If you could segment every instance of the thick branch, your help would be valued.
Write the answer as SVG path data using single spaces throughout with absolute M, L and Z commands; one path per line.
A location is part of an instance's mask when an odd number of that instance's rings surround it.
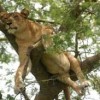
M 4 33 L 8 40 L 8 42 L 9 40 L 11 44 L 17 53 L 18 50 L 18 47 L 15 41 L 15 37 L 12 35 L 7 33 L 6 29 L 4 28 L 3 24 L 0 24 L 0 30 Z
M 81 61 L 82 69 L 83 71 L 87 73 L 88 73 L 94 69 L 96 69 L 95 65 L 99 62 L 100 62 L 100 53 L 97 54 L 93 56 L 89 57 L 82 62 Z

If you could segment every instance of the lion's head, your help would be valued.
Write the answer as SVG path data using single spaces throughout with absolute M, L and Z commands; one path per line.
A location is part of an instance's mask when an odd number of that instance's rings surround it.
M 0 13 L 0 18 L 3 23 L 4 23 L 7 30 L 10 34 L 16 34 L 14 33 L 22 31 L 26 28 L 27 22 L 26 23 L 29 12 L 27 10 L 23 9 L 21 12 L 21 13 L 16 12 L 10 13 L 4 12 Z

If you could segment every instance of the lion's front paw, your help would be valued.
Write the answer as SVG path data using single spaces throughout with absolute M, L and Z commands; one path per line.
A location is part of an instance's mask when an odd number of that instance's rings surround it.
M 78 95 L 82 96 L 83 94 L 81 88 L 78 86 L 77 85 L 75 89 L 78 94 Z
M 83 83 L 79 86 L 82 88 L 85 88 L 91 85 L 92 84 L 88 81 L 86 81 L 82 82 Z
M 25 90 L 25 86 L 23 82 L 22 81 L 18 81 L 20 82 L 15 83 L 14 92 L 17 94 Z
M 30 54 L 32 50 L 34 47 L 33 45 L 30 45 L 27 50 L 26 55 L 29 56 L 30 56 Z

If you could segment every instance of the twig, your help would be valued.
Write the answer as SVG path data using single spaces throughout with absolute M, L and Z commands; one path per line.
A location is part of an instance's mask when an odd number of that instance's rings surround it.
M 37 80 L 29 82 L 25 87 L 26 87 L 32 84 L 33 83 L 42 83 L 52 81 L 57 80 L 57 77 L 53 77 L 53 78 L 41 80 L 39 81 L 35 81 Z
M 5 41 L 7 41 L 7 38 L 0 38 L 0 42 Z
M 41 19 L 33 19 L 37 22 L 43 22 L 52 24 L 56 24 L 55 23 L 54 21 L 50 21 Z
M 21 92 L 25 99 L 26 100 L 30 100 L 28 96 L 25 91 L 27 89 L 23 90 L 21 91 L 23 92 Z
M 23 91 L 22 89 L 21 92 L 16 95 L 15 98 L 20 94 L 20 93 L 24 96 L 25 100 L 30 100 L 28 96 L 25 91 L 26 89 L 26 87 Z

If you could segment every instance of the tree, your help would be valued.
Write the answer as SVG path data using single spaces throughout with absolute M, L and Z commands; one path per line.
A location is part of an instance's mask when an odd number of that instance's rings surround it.
M 100 3 L 99 0 L 95 1 L 89 0 L 88 1 L 82 0 L 84 1 L 78 0 L 47 0 L 41 0 L 33 1 L 31 0 L 27 2 L 26 0 L 21 0 L 13 1 L 15 0 L 9 1 L 5 0 L 0 0 L 1 4 L 0 9 L 0 11 L 3 11 L 2 6 L 8 12 L 20 10 L 24 8 L 29 9 L 30 13 L 29 19 L 45 24 L 52 24 L 52 26 L 54 26 L 57 33 L 57 34 L 54 38 L 55 47 L 49 49 L 52 50 L 67 50 L 71 52 L 74 52 L 75 56 L 76 57 L 80 59 L 80 64 L 84 73 L 88 73 L 93 70 L 99 70 L 100 52 L 100 37 L 99 39 L 100 33 L 99 34 L 100 26 L 100 6 L 99 8 Z M 36 95 L 35 100 L 53 100 L 57 96 L 60 91 L 64 89 L 65 85 L 55 80 L 54 81 L 55 84 L 53 84 L 53 81 L 43 82 L 40 81 L 43 80 L 47 80 L 51 78 L 51 76 L 45 69 L 41 63 L 36 63 L 41 59 L 38 59 L 42 49 L 38 48 L 34 49 L 31 54 L 32 64 L 33 62 L 32 71 L 33 75 L 35 76 L 40 85 L 40 91 L 38 95 Z M 0 24 L 0 30 L 4 33 L 6 37 L 17 52 L 18 49 L 14 38 L 12 35 L 7 34 L 7 32 L 3 26 L 1 22 Z M 98 81 L 99 77 L 95 76 L 92 76 L 92 80 L 93 78 L 97 81 L 95 83 L 99 88 L 96 88 L 98 92 L 100 92 L 100 88 L 99 86 L 100 82 Z M 71 75 L 74 80 L 77 80 L 76 76 L 71 71 Z M 34 56 L 36 60 L 32 60 L 34 59 Z

